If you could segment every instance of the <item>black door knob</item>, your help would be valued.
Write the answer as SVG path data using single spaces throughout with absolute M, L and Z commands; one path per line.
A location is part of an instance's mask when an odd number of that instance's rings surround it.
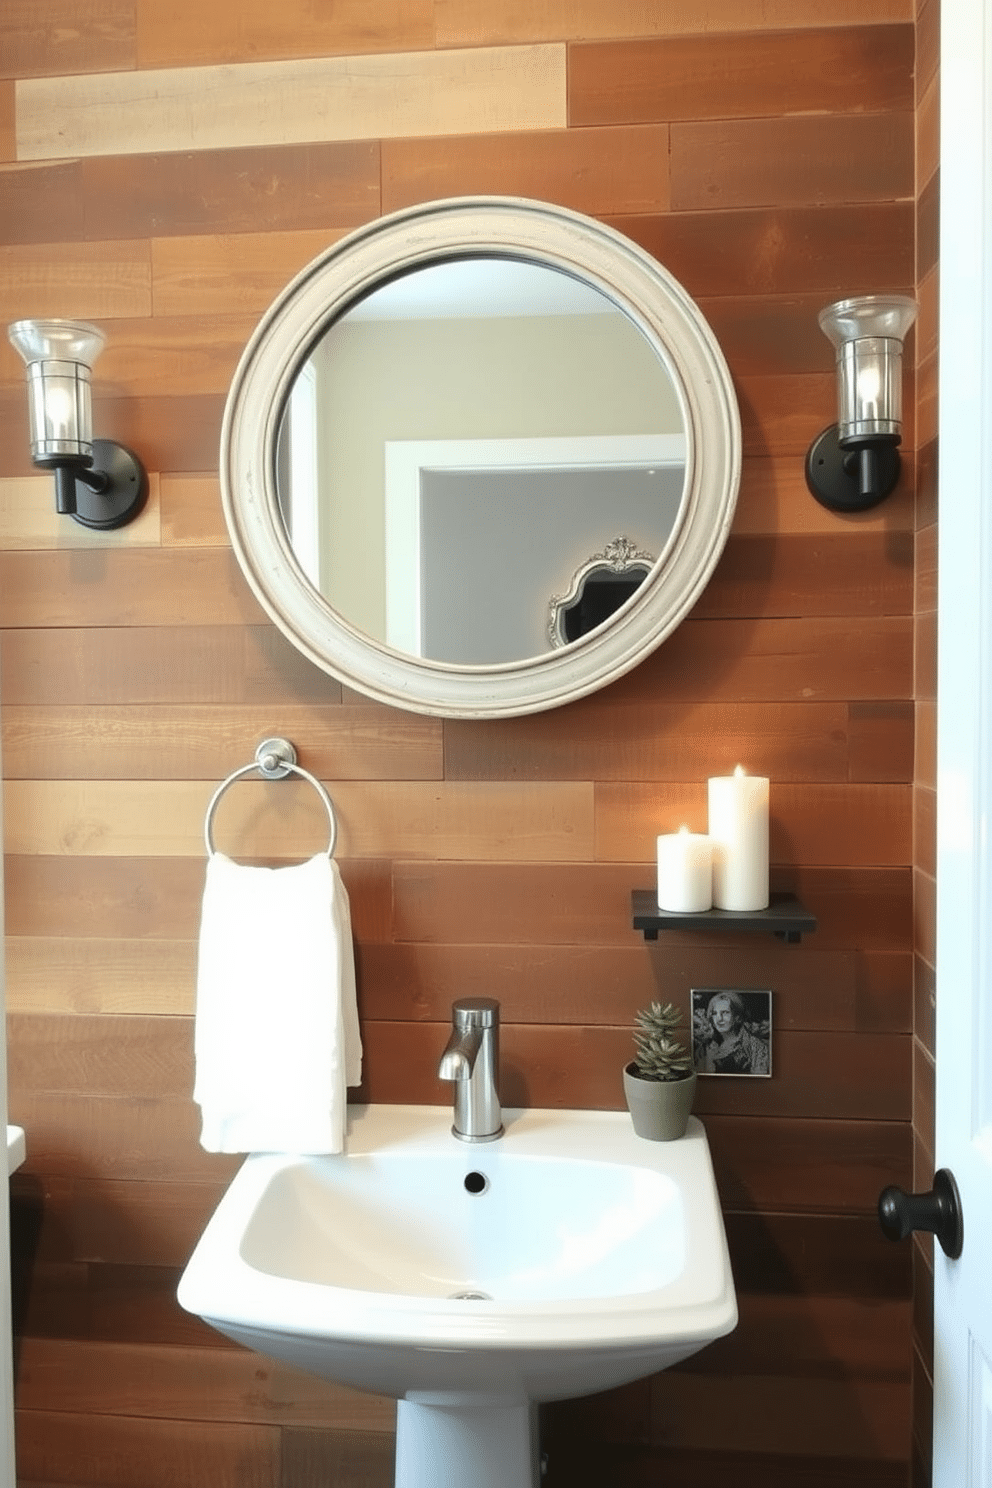
M 881 1229 L 891 1241 L 903 1240 L 916 1229 L 933 1233 L 950 1259 L 956 1259 L 961 1255 L 963 1244 L 963 1218 L 959 1192 L 952 1173 L 946 1168 L 935 1172 L 932 1191 L 909 1195 L 896 1186 L 887 1187 L 879 1197 L 878 1212 Z

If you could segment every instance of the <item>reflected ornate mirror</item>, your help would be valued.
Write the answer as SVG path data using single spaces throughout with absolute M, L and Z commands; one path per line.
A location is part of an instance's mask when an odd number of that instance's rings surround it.
M 416 711 L 458 717 L 507 716 L 555 707 L 612 682 L 660 644 L 696 602 L 723 548 L 734 510 L 741 467 L 737 402 L 722 354 L 696 305 L 664 269 L 634 244 L 604 224 L 543 203 L 495 197 L 432 202 L 376 221 L 333 246 L 292 281 L 260 323 L 235 373 L 224 418 L 220 464 L 224 507 L 236 555 L 258 599 L 291 641 L 318 666 L 373 698 Z M 622 533 L 637 561 L 608 597 L 599 560 Z M 560 618 L 589 590 L 583 622 Z

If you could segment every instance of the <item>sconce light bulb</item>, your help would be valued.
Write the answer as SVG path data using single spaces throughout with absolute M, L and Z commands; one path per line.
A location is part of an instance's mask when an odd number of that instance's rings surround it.
M 824 308 L 818 316 L 820 328 L 835 347 L 838 413 L 836 425 L 824 431 L 811 447 L 806 460 L 806 481 L 811 492 L 821 504 L 838 511 L 860 511 L 875 505 L 894 489 L 900 469 L 898 450 L 902 427 L 902 344 L 917 315 L 916 301 L 903 295 L 871 295 L 843 300 Z
M 8 327 L 8 338 L 25 363 L 27 374 L 31 455 L 34 464 L 55 472 L 57 512 L 75 517 L 81 524 L 101 530 L 123 525 L 139 513 L 147 497 L 147 476 L 134 454 L 111 441 L 94 440 L 92 424 L 91 367 L 107 340 L 100 328 L 83 321 L 41 319 L 17 321 Z

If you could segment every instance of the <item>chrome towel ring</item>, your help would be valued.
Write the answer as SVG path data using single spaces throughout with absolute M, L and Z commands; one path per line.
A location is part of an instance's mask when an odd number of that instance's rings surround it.
M 327 853 L 328 857 L 333 857 L 337 839 L 337 819 L 331 799 L 322 783 L 310 772 L 298 764 L 296 750 L 291 742 L 278 736 L 264 740 L 258 745 L 253 762 L 234 771 L 222 781 L 211 798 L 205 815 L 204 832 L 207 854 L 212 857 L 216 851 L 212 838 L 212 824 L 215 811 L 220 799 L 231 784 L 255 770 L 266 779 L 275 780 L 284 778 L 291 773 L 298 775 L 309 782 L 320 795 L 328 815 L 330 827 L 330 837 Z

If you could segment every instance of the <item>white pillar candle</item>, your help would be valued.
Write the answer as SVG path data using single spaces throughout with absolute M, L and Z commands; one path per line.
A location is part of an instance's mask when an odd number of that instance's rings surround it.
M 693 913 L 708 910 L 712 905 L 712 856 L 709 836 L 690 833 L 688 826 L 683 826 L 678 833 L 657 836 L 658 885 L 657 894 L 659 909 L 676 912 Z
M 769 901 L 769 782 L 766 777 L 748 776 L 739 765 L 733 776 L 711 778 L 708 783 L 709 833 L 713 846 L 713 902 L 716 907 L 737 912 L 767 908 Z

